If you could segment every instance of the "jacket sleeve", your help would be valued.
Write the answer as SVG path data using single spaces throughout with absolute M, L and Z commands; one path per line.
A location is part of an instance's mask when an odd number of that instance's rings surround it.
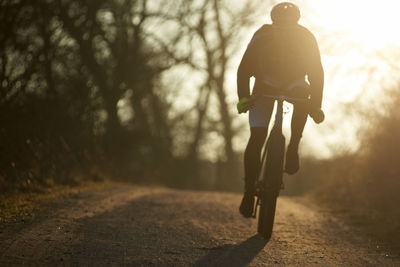
M 317 42 L 314 36 L 311 33 L 310 46 L 309 64 L 307 73 L 310 84 L 311 90 L 310 94 L 311 96 L 311 103 L 312 107 L 320 109 L 322 104 L 323 91 L 324 83 L 324 71 L 322 66 L 320 53 Z
M 250 96 L 250 85 L 249 87 L 250 77 L 251 77 L 255 75 L 254 71 L 255 57 L 254 59 L 255 51 L 255 47 L 254 43 L 255 35 L 258 33 L 256 32 L 249 44 L 243 56 L 237 72 L 237 92 L 239 99 Z

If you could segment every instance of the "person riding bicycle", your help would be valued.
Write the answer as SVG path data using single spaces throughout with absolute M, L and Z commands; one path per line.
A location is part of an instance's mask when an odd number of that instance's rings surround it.
M 263 94 L 274 95 L 283 95 L 291 97 L 310 99 L 304 104 L 294 103 L 294 109 L 291 122 L 291 138 L 287 148 L 285 164 L 285 173 L 294 174 L 299 170 L 298 146 L 309 114 L 317 124 L 324 120 L 324 114 L 321 108 L 324 79 L 324 74 L 317 42 L 313 34 L 303 26 L 299 25 L 300 11 L 296 5 L 288 2 L 283 2 L 273 7 L 270 14 L 273 24 L 265 24 L 254 34 L 243 56 L 237 72 L 237 86 L 239 102 L 237 106 L 239 114 L 249 110 L 250 137 L 244 155 L 245 185 L 245 192 L 240 207 L 240 213 L 245 217 L 251 217 L 254 208 L 255 184 L 261 163 L 260 158 L 261 150 L 267 136 L 268 127 L 274 104 L 274 99 L 262 97 Z M 251 77 L 255 77 L 255 81 L 251 96 L 249 82 Z

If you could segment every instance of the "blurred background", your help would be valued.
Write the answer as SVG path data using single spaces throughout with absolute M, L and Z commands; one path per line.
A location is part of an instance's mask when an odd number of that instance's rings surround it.
M 161 184 L 173 187 L 203 190 L 241 191 L 243 185 L 242 156 L 249 134 L 247 115 L 236 114 L 236 69 L 253 33 L 264 23 L 270 23 L 269 11 L 279 1 L 257 0 L 61 0 L 1 0 L 0 5 L 0 185 L 1 191 L 28 190 L 60 184 L 74 185 L 86 180 L 101 180 L 110 178 L 138 183 Z M 398 32 L 400 2 L 393 0 L 370 1 L 354 0 L 294 0 L 303 13 L 300 22 L 314 33 L 319 43 L 326 76 L 323 105 L 327 120 L 321 126 L 308 121 L 301 147 L 301 170 L 295 177 L 285 177 L 286 189 L 283 193 L 291 195 L 310 195 L 319 200 L 344 206 L 363 207 L 378 213 L 385 210 L 400 220 L 400 216 L 392 204 L 400 202 L 400 167 L 397 156 L 400 145 L 400 63 L 400 36 Z M 285 118 L 287 127 L 291 119 L 288 114 Z

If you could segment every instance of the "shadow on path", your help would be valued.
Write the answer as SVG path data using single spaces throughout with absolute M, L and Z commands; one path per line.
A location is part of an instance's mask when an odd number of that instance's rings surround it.
M 212 251 L 211 252 L 196 262 L 194 266 L 247 266 L 257 255 L 265 246 L 269 240 L 262 239 L 259 235 L 255 235 L 237 245 L 228 244 L 208 249 Z

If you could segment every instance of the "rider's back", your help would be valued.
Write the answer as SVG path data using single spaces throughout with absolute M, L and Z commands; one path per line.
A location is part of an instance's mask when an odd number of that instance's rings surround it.
M 252 74 L 256 79 L 255 91 L 262 90 L 267 90 L 271 88 L 281 88 L 290 84 L 297 80 L 304 80 L 305 75 L 311 73 L 313 69 L 313 64 L 319 64 L 320 60 L 319 51 L 315 38 L 311 32 L 304 27 L 298 24 L 290 27 L 280 27 L 273 25 L 266 24 L 259 29 L 254 35 L 248 47 L 250 53 Z

